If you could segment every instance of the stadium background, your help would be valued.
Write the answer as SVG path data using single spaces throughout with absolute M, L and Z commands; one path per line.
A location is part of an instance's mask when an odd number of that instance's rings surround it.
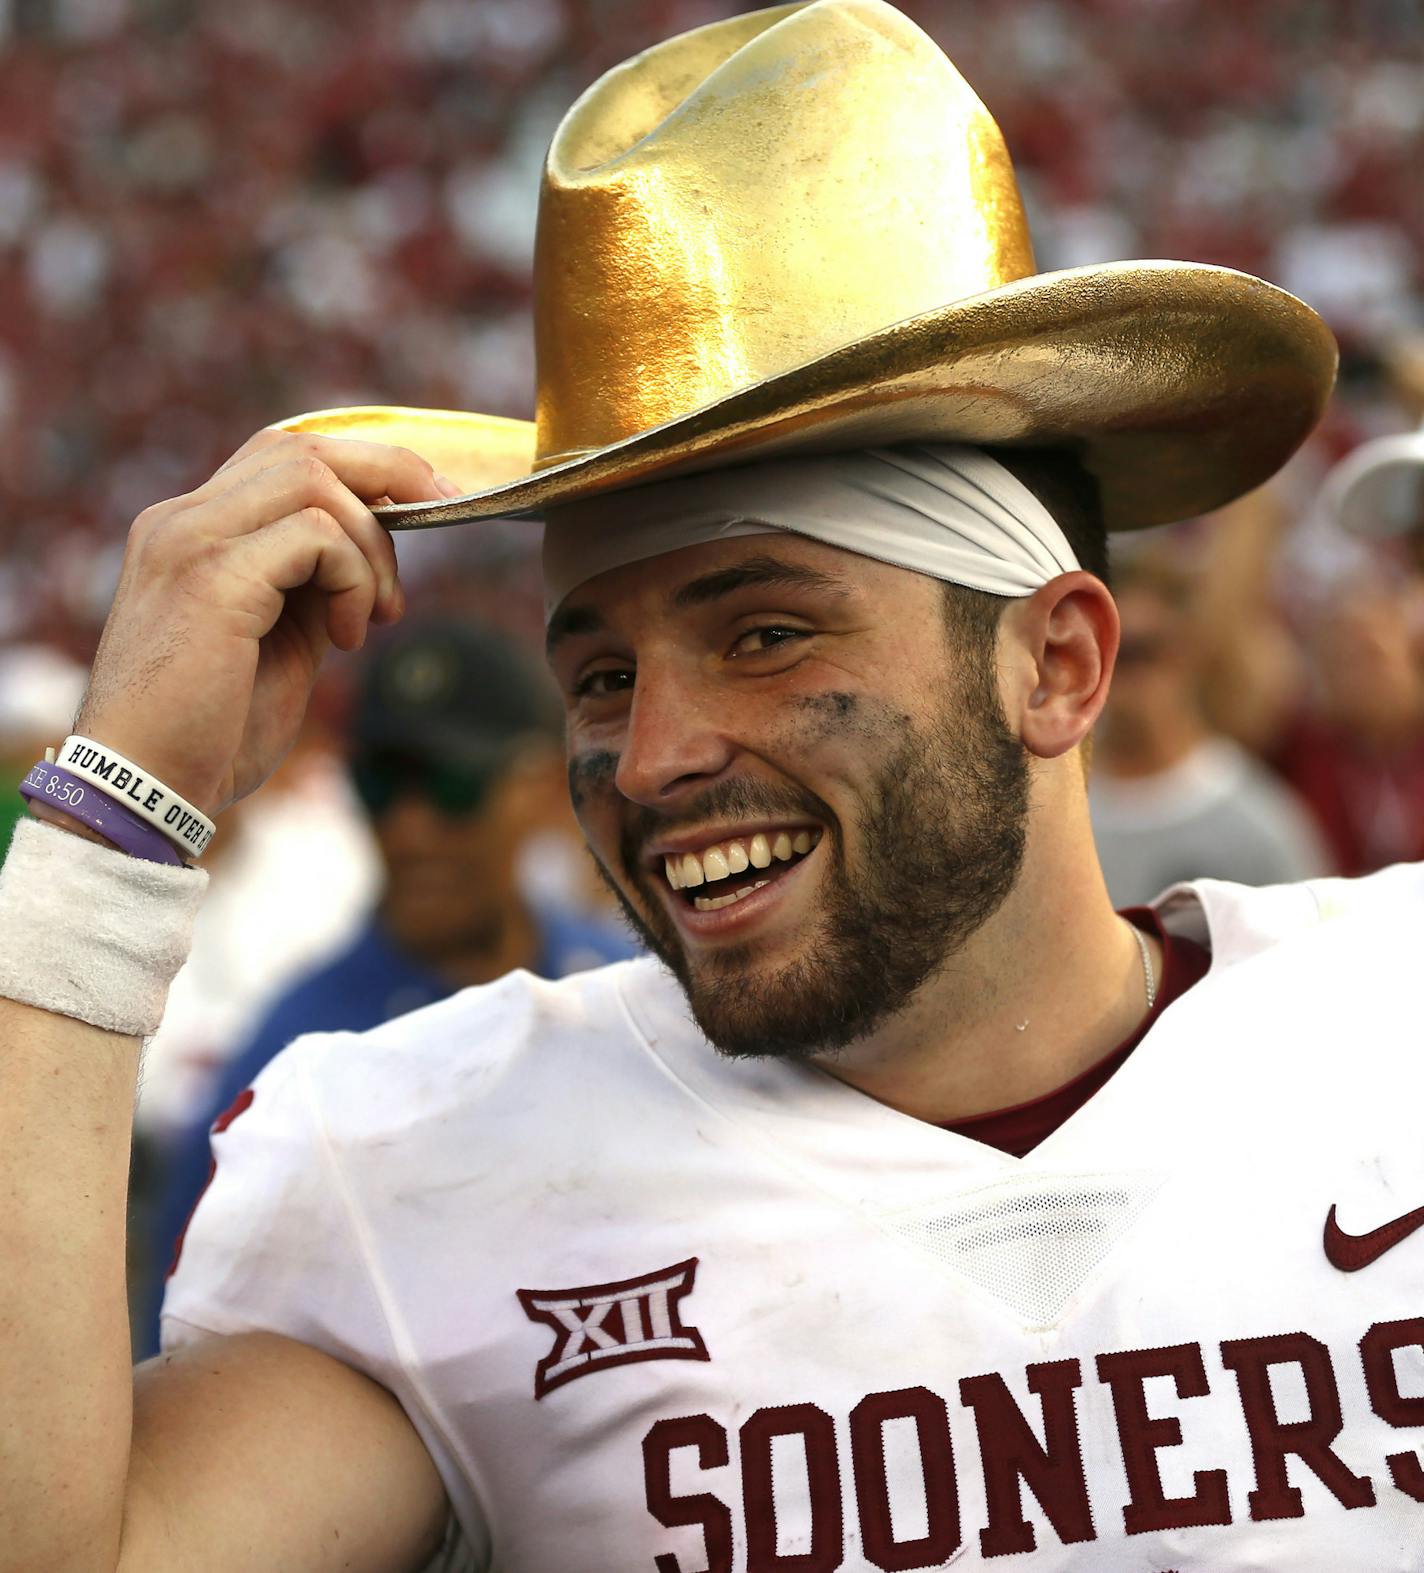
M 86 667 L 111 596 L 128 524 L 144 506 L 195 487 L 254 430 L 285 414 L 353 402 L 428 404 L 528 416 L 533 386 L 529 269 L 540 159 L 560 113 L 603 70 L 661 38 L 748 7 L 702 0 L 0 0 L 0 776 L 15 780 L 68 717 L 42 679 L 52 656 Z M 1271 760 L 1280 733 L 1260 718 L 1327 699 L 1324 729 L 1306 736 L 1304 792 L 1353 735 L 1367 736 L 1359 792 L 1388 787 L 1391 841 L 1373 859 L 1424 853 L 1424 552 L 1401 556 L 1343 540 L 1316 504 L 1325 469 L 1362 440 L 1424 419 L 1424 2 L 1400 0 L 901 0 L 957 63 L 1002 125 L 1019 174 L 1043 270 L 1131 256 L 1192 259 L 1243 268 L 1288 286 L 1322 311 L 1342 342 L 1342 381 L 1323 425 L 1268 498 L 1168 535 L 1169 579 L 1196 585 L 1189 612 L 1206 651 L 1193 681 L 1214 733 Z M 378 879 L 358 816 L 339 784 L 346 664 L 333 662 L 294 771 L 223 824 L 201 953 L 179 981 L 141 1102 L 135 1281 L 151 1285 L 166 1246 L 143 1236 L 143 1193 L 167 1141 L 203 1104 L 207 1082 L 278 987 L 354 922 Z M 531 639 L 540 625 L 535 529 L 519 522 L 426 533 L 400 544 L 413 605 L 483 617 Z M 1348 586 L 1365 593 L 1343 635 L 1329 622 Z

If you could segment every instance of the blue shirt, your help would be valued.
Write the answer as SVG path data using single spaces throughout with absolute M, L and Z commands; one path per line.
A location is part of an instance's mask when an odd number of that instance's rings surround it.
M 154 1268 L 142 1328 L 145 1345 L 139 1358 L 158 1352 L 158 1314 L 163 1282 L 180 1235 L 210 1176 L 209 1129 L 276 1054 L 301 1034 L 316 1031 L 363 1031 L 452 995 L 457 988 L 396 947 L 373 916 L 345 951 L 299 981 L 274 1003 L 246 1046 L 227 1064 L 204 1116 L 187 1128 L 163 1159 L 163 1177 L 153 1215 Z M 553 979 L 637 954 L 633 943 L 614 925 L 546 908 L 534 911 L 541 945 L 530 971 Z

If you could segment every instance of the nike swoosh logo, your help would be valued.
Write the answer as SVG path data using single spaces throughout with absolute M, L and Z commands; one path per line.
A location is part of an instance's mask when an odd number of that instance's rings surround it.
M 1332 1204 L 1325 1223 L 1323 1242 L 1325 1254 L 1330 1264 L 1342 1272 L 1353 1272 L 1369 1266 L 1424 1225 L 1424 1207 L 1417 1208 L 1365 1234 L 1353 1235 L 1342 1230 L 1336 1221 L 1336 1207 Z

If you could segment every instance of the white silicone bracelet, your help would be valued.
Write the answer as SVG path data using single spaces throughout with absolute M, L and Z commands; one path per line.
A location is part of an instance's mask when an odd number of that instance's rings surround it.
M 53 762 L 114 799 L 157 829 L 189 857 L 198 858 L 205 852 L 215 833 L 215 825 L 190 803 L 106 745 L 77 734 L 66 739 Z
M 170 984 L 189 953 L 197 910 L 209 880 L 205 870 L 147 862 L 53 826 L 26 818 L 17 823 L 8 856 L 0 870 L 0 996 L 127 1035 L 146 1037 L 155 1032 L 162 1018 Z

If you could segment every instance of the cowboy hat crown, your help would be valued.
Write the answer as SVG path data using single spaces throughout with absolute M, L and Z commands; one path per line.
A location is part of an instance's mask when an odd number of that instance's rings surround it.
M 1033 255 L 1015 179 L 999 129 L 948 59 L 906 18 L 879 0 L 837 0 L 833 6 L 785 6 L 678 37 L 606 75 L 569 111 L 550 148 L 542 194 L 535 269 L 539 455 L 542 461 L 593 449 L 664 423 L 902 321 L 1033 273 Z
M 557 130 L 544 168 L 534 274 L 537 393 L 533 424 L 459 412 L 378 408 L 317 412 L 284 426 L 405 442 L 471 490 L 461 499 L 381 509 L 390 527 L 442 524 L 529 512 L 670 475 L 789 453 L 931 440 L 1055 447 L 1076 453 L 1098 482 L 1109 527 L 1137 528 L 1215 507 L 1266 479 L 1317 421 L 1334 376 L 1335 343 L 1319 317 L 1283 290 L 1228 269 L 1177 262 L 1126 262 L 1038 275 L 1009 155 L 994 120 L 938 46 L 884 0 L 813 0 L 716 22 L 655 47 L 607 73 L 576 102 Z

